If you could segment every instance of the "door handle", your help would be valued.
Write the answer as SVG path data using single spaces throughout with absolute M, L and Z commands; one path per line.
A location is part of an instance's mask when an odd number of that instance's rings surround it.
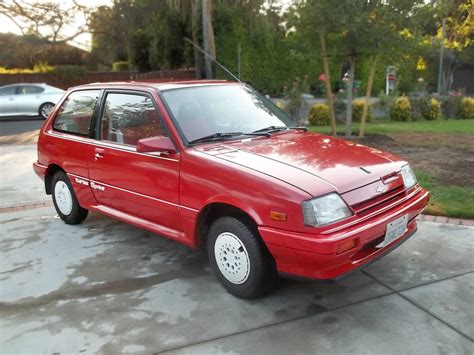
M 99 159 L 103 158 L 104 150 L 105 149 L 97 148 L 95 150 L 94 158 L 96 162 Z
M 101 153 L 95 153 L 94 158 L 95 156 L 95 160 L 100 159 L 98 158 L 103 158 L 103 154 Z

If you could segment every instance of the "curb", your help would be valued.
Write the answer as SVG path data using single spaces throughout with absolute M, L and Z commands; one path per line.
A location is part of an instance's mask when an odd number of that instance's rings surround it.
M 438 216 L 421 214 L 421 215 L 416 218 L 420 221 L 424 221 L 440 223 L 447 224 L 461 225 L 470 226 L 474 226 L 474 220 L 464 219 L 454 218 L 443 216 Z
M 466 219 L 453 218 L 444 216 L 437 216 L 422 214 L 417 217 L 417 221 L 437 222 L 436 223 L 457 225 L 470 226 L 474 226 L 474 220 Z M 20 205 L 8 207 L 0 207 L 0 213 L 6 213 L 33 209 L 53 206 L 53 201 L 44 201 L 46 202 L 41 202 L 23 205 Z

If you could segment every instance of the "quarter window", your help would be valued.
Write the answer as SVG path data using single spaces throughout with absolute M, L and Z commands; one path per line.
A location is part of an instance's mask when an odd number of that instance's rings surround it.
M 60 108 L 53 127 L 57 130 L 69 133 L 88 136 L 90 132 L 91 120 L 96 105 L 100 90 L 86 90 L 82 91 L 77 91 L 70 94 Z
M 106 99 L 102 121 L 101 138 L 102 140 L 135 146 L 140 139 L 163 135 L 166 135 L 160 116 L 154 105 L 152 100 L 146 96 L 135 94 L 129 94 L 109 93 Z

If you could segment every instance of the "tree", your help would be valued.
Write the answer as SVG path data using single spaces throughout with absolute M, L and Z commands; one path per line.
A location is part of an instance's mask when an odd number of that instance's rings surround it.
M 295 13 L 293 17 L 294 23 L 292 24 L 296 31 L 301 32 L 310 41 L 309 45 L 320 42 L 325 78 L 326 92 L 329 108 L 332 131 L 332 135 L 336 136 L 336 122 L 331 85 L 331 77 L 329 67 L 329 54 L 327 48 L 327 41 L 328 37 L 332 37 L 334 33 L 334 28 L 340 20 L 336 15 L 332 2 L 321 0 L 297 1 L 294 7 Z
M 366 55 L 369 56 L 371 64 L 367 80 L 365 100 L 359 132 L 360 139 L 364 137 L 365 126 L 372 89 L 377 66 L 381 56 L 392 57 L 396 57 L 397 53 L 404 52 L 410 47 L 411 38 L 405 34 L 415 31 L 417 26 L 417 20 L 415 15 L 418 7 L 424 3 L 419 0 L 370 0 L 368 7 L 368 24 L 365 35 L 368 40 L 365 44 Z
M 199 16 L 198 15 L 198 5 L 197 0 L 167 0 L 170 7 L 182 14 L 182 16 L 188 28 L 188 31 L 191 32 L 191 38 L 193 42 L 197 44 L 199 42 L 198 31 Z M 197 48 L 193 47 L 194 63 L 196 74 L 196 78 L 199 79 L 201 78 L 201 56 Z
M 437 43 L 441 42 L 443 28 L 442 23 L 444 20 L 444 41 L 443 45 L 445 50 L 444 59 L 445 64 L 443 68 L 442 79 L 442 91 L 446 90 L 450 91 L 453 83 L 453 74 L 462 52 L 473 44 L 474 40 L 474 10 L 471 0 L 446 0 L 436 1 L 432 0 L 431 4 L 434 8 L 436 12 L 436 18 L 438 21 L 438 27 L 436 35 Z
M 35 2 L 19 0 L 5 0 L 0 2 L 0 13 L 10 19 L 17 27 L 23 35 L 32 35 L 38 38 L 47 39 L 51 44 L 62 43 L 72 40 L 81 34 L 88 32 L 87 22 L 91 12 L 91 8 L 80 4 L 73 0 L 72 6 L 66 6 L 61 2 Z M 65 29 L 71 29 L 76 22 L 78 14 L 82 15 L 84 18 L 83 24 L 77 28 L 71 33 L 66 34 Z

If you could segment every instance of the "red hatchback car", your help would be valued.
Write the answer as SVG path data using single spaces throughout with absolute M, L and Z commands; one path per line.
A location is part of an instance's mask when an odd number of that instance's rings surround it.
M 429 193 L 418 185 L 414 174 L 407 163 L 396 156 L 349 141 L 307 132 L 305 128 L 291 127 L 291 120 L 269 100 L 246 85 L 223 81 L 195 81 L 160 83 L 99 83 L 71 88 L 46 121 L 40 133 L 38 145 L 38 161 L 34 163 L 34 170 L 45 181 L 46 194 L 51 194 L 58 214 L 67 224 L 77 224 L 85 219 L 90 209 L 196 248 L 203 244 L 207 245 L 210 263 L 218 279 L 230 293 L 243 298 L 257 297 L 270 290 L 279 274 L 315 279 L 335 278 L 354 270 L 384 255 L 411 237 L 417 229 L 416 218 L 428 203 Z

